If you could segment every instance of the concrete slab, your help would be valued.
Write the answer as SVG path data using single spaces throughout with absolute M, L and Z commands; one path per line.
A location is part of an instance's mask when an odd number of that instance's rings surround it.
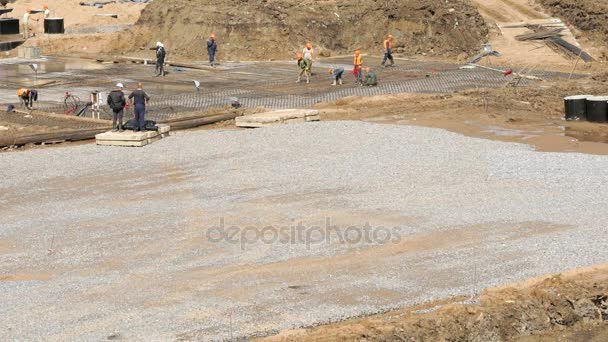
M 163 138 L 162 137 L 161 135 L 155 135 L 157 136 L 147 139 L 147 143 L 150 144 L 159 140 Z
M 148 144 L 148 139 L 140 141 L 130 141 L 108 140 L 96 140 L 96 144 L 98 145 L 105 146 L 115 146 L 136 147 L 140 147 L 144 146 Z
M 107 131 L 109 132 L 101 133 L 96 135 L 96 142 L 98 145 L 109 146 L 128 146 L 141 147 L 159 140 L 165 137 L 169 136 L 170 126 L 162 124 L 158 125 L 159 129 L 158 131 L 135 132 L 131 131 L 117 132 Z
M 158 133 L 168 133 L 170 130 L 170 126 L 166 124 L 157 124 L 158 129 Z
M 320 120 L 319 111 L 317 110 L 303 109 L 288 109 L 284 110 L 280 110 L 244 116 L 238 117 L 235 119 L 237 127 L 249 127 L 254 128 L 280 124 L 301 123 Z
M 40 49 L 37 47 L 19 47 L 18 50 L 18 58 L 35 59 L 40 58 Z
M 96 137 L 97 140 L 103 140 L 126 141 L 139 141 L 146 140 L 155 136 L 159 133 L 154 131 L 137 132 L 129 131 L 119 132 L 115 132 L 110 131 L 98 134 Z

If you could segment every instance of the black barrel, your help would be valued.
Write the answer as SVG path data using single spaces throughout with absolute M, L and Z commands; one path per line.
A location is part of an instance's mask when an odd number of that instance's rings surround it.
M 2 35 L 15 34 L 19 34 L 19 19 L 13 18 L 4 18 L 0 19 L 0 34 Z
M 595 96 L 587 98 L 586 103 L 587 120 L 591 122 L 604 122 L 608 121 L 608 97 L 602 96 Z
M 566 120 L 587 120 L 586 109 L 586 103 L 587 98 L 592 97 L 591 95 L 577 95 L 575 96 L 569 96 L 564 98 L 565 108 L 565 116 Z
M 46 18 L 44 21 L 44 32 L 48 34 L 63 34 L 64 32 L 64 19 L 62 18 Z
M 13 40 L 15 41 L 0 42 L 0 51 L 9 51 L 19 46 L 24 43 L 24 40 Z

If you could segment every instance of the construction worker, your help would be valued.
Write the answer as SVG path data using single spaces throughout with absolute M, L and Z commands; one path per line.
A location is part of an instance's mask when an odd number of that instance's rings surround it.
M 31 110 L 33 107 L 33 102 L 38 100 L 38 93 L 36 90 L 32 89 L 25 88 L 21 88 L 17 90 L 17 95 L 20 99 L 20 101 L 22 108 L 24 105 L 26 109 Z
M 344 72 L 344 68 L 342 67 L 333 67 L 329 69 L 329 73 L 332 77 L 333 79 L 333 83 L 330 85 L 334 86 L 338 84 L 341 85 L 343 84 L 342 80 L 342 76 Z
M 310 79 L 309 72 L 310 63 L 309 60 L 305 59 L 301 53 L 299 53 L 296 58 L 297 60 L 297 64 L 300 69 L 299 75 L 296 83 L 300 83 L 302 75 L 305 75 L 307 84 L 308 83 L 310 83 Z
M 113 119 L 112 130 L 113 132 L 117 131 L 117 127 L 120 132 L 124 132 L 123 125 L 124 107 L 127 105 L 123 91 L 124 86 L 121 82 L 116 84 L 116 89 L 111 91 L 108 95 L 107 99 L 107 103 L 113 111 Z M 118 126 L 116 125 L 118 121 Z
M 309 72 L 311 76 L 312 74 L 312 68 L 314 56 L 313 55 L 313 51 L 312 44 L 309 42 L 308 42 L 303 50 L 303 58 L 308 60 L 309 64 Z
M 166 55 L 166 51 L 163 44 L 161 42 L 157 42 L 155 48 L 150 48 L 150 50 L 155 50 L 156 52 L 156 65 L 155 70 L 156 74 L 155 77 L 162 76 L 160 75 L 165 76 L 164 67 L 165 59 Z
M 207 48 L 209 59 L 209 65 L 211 66 L 215 66 L 215 57 L 217 50 L 217 43 L 215 39 L 216 38 L 215 34 L 211 34 L 208 40 L 207 41 Z
M 50 17 L 50 12 L 49 8 L 47 4 L 43 4 L 44 14 L 44 19 L 46 19 Z
M 392 55 L 393 41 L 393 35 L 389 34 L 387 38 L 384 42 L 383 44 L 384 52 L 384 57 L 381 66 L 383 67 L 387 66 L 386 65 L 387 60 L 390 60 L 391 63 L 390 66 L 394 66 L 394 60 Z
M 149 102 L 150 98 L 147 93 L 143 89 L 142 83 L 138 83 L 137 89 L 132 92 L 128 97 L 134 107 L 135 119 L 137 123 L 137 129 L 134 131 L 145 131 L 145 105 Z
M 364 69 L 366 74 L 365 76 L 365 80 L 364 85 L 367 86 L 377 86 L 378 82 L 377 81 L 377 77 L 375 73 L 371 68 L 368 67 Z
M 353 74 L 356 79 L 356 83 L 361 86 L 363 85 L 363 63 L 360 50 L 356 50 L 354 56 L 353 67 L 354 65 Z
M 22 21 L 23 31 L 23 37 L 24 39 L 28 39 L 29 37 L 29 24 L 32 11 L 29 7 L 28 9 L 27 7 L 26 12 L 23 17 L 23 23 Z

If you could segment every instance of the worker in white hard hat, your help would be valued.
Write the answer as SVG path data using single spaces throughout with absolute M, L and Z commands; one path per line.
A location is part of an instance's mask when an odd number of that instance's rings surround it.
M 160 75 L 165 76 L 164 70 L 164 66 L 166 54 L 166 51 L 163 44 L 161 42 L 157 42 L 156 47 L 152 48 L 149 49 L 151 50 L 155 50 L 156 52 L 156 66 L 155 70 L 156 74 L 155 77 L 162 76 Z
M 113 112 L 113 120 L 112 131 L 118 131 L 123 132 L 124 130 L 123 125 L 124 109 L 126 105 L 126 100 L 123 91 L 124 86 L 121 82 L 116 84 L 116 89 L 112 90 L 108 95 L 107 102 Z
M 23 33 L 23 37 L 24 39 L 28 39 L 29 38 L 30 28 L 29 26 L 31 18 L 32 10 L 33 9 L 27 8 L 24 14 L 22 22 Z
M 44 19 L 46 19 L 50 18 L 50 12 L 51 14 L 48 4 L 43 4 L 44 15 Z

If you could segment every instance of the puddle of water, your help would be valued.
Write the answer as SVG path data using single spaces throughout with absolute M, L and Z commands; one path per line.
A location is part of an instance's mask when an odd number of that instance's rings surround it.
M 573 129 L 566 127 L 564 130 L 564 135 L 575 139 L 582 142 L 608 143 L 608 135 L 600 133 L 588 132 Z
M 26 60 L 16 59 L 4 60 L 0 65 L 0 84 L 10 85 L 15 84 L 21 84 L 31 82 L 36 79 L 36 73 L 30 65 L 35 63 L 38 67 L 37 73 L 38 77 L 48 78 L 54 76 L 47 74 L 60 73 L 68 73 L 95 70 L 103 70 L 105 66 L 95 61 L 75 58 L 49 59 L 44 58 L 37 60 Z
M 510 137 L 527 136 L 527 132 L 521 131 L 523 130 L 510 129 L 502 127 L 494 126 L 485 126 L 481 131 L 481 132 L 486 133 L 491 133 L 497 136 L 506 137 Z

